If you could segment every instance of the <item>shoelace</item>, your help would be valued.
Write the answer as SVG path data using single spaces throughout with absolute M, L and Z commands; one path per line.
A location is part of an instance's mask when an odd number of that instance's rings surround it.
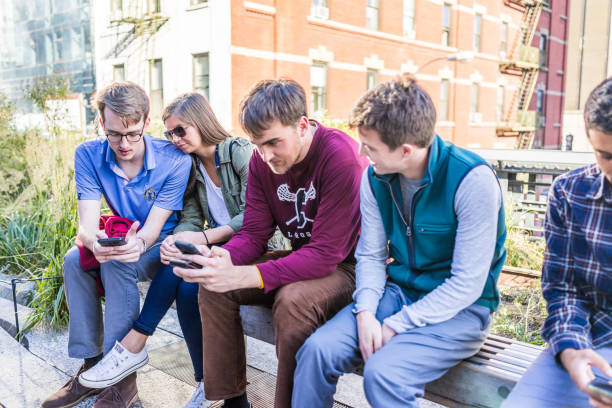
M 96 367 L 96 371 L 100 374 L 104 374 L 114 368 L 118 367 L 121 360 L 115 355 L 111 353 L 104 357 L 104 358 Z M 109 364 L 111 364 L 110 366 L 109 368 Z

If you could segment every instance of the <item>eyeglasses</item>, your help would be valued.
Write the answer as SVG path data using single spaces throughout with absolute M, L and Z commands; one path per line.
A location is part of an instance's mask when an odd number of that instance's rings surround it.
M 174 135 L 180 138 L 184 137 L 186 135 L 186 131 L 185 128 L 189 126 L 184 126 L 180 125 L 172 129 L 164 132 L 164 136 L 169 140 L 172 140 Z
M 123 137 L 125 137 L 128 142 L 137 142 L 141 139 L 144 132 L 144 125 L 142 129 L 138 134 L 133 133 L 123 134 L 112 132 L 106 133 L 107 140 L 111 143 L 115 144 L 120 143 Z

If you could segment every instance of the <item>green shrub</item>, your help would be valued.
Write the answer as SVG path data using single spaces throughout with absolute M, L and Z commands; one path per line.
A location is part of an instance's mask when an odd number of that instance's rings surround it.
M 537 345 L 543 345 L 544 341 L 541 336 L 540 330 L 547 316 L 546 303 L 541 294 L 540 283 L 538 279 L 531 287 L 523 288 L 500 288 L 501 303 L 499 308 L 495 315 L 490 331 L 494 334 Z

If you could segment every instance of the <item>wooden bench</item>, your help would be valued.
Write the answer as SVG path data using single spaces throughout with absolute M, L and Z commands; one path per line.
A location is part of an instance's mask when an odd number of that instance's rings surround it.
M 489 335 L 485 343 L 477 354 L 449 370 L 443 377 L 427 385 L 425 398 L 449 407 L 498 407 L 507 396 L 518 380 L 544 348 L 494 335 Z M 274 344 L 274 335 L 271 309 L 263 306 L 241 306 L 242 325 L 246 335 L 269 343 Z

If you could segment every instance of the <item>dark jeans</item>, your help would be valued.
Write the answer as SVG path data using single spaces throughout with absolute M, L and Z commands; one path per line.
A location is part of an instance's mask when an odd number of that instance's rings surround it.
M 199 382 L 203 377 L 202 327 L 198 305 L 198 284 L 186 282 L 172 272 L 173 266 L 162 266 L 157 273 L 152 281 L 139 317 L 134 323 L 133 329 L 148 336 L 152 335 L 159 323 L 170 307 L 173 301 L 176 300 L 178 318 L 185 339 L 195 372 L 195 380 Z
M 260 289 L 248 289 L 232 291 L 225 293 L 213 293 L 200 286 L 199 299 L 201 314 L 206 317 L 202 322 L 205 333 L 204 338 L 206 351 L 204 364 L 206 397 L 210 400 L 226 399 L 240 395 L 246 391 L 246 360 L 244 339 L 239 311 L 240 304 L 263 305 L 272 307 L 278 367 L 274 407 L 279 408 L 290 408 L 294 372 L 296 365 L 296 353 L 308 336 L 350 302 L 355 285 L 353 264 L 342 263 L 330 274 L 322 278 L 293 282 L 267 293 Z M 267 253 L 253 263 L 257 264 L 288 255 L 290 251 L 276 251 Z

